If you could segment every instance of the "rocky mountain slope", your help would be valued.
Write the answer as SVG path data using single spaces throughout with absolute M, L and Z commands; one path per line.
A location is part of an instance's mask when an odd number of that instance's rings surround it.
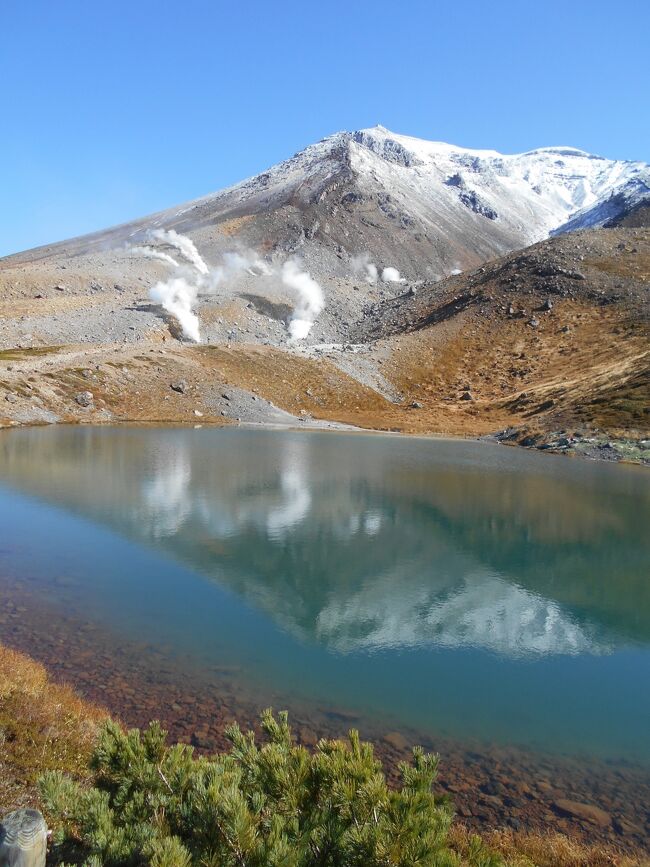
M 648 459 L 650 389 L 647 292 L 650 279 L 650 229 L 595 229 L 554 238 L 474 270 L 413 291 L 401 285 L 394 296 L 367 303 L 357 320 L 339 325 L 345 336 L 342 342 L 316 345 L 274 344 L 256 333 L 260 323 L 269 319 L 244 295 L 202 311 L 205 318 L 221 318 L 238 333 L 224 342 L 198 346 L 181 343 L 128 293 L 115 293 L 109 302 L 125 323 L 150 316 L 149 328 L 130 340 L 43 346 L 22 336 L 22 347 L 0 352 L 0 421 L 6 424 L 60 421 L 243 421 L 304 424 L 341 422 L 367 428 L 461 435 L 501 434 L 523 444 L 582 450 L 603 457 L 633 456 Z M 60 298 L 53 296 L 31 302 L 57 322 L 77 313 L 86 325 L 104 321 L 106 302 L 99 293 Z M 4 328 L 27 327 L 8 318 L 16 302 L 0 307 Z M 618 438 L 636 440 L 634 454 L 607 443 Z
M 634 456 L 648 456 L 648 282 L 650 278 L 650 231 L 646 226 L 650 169 L 645 164 L 609 161 L 567 148 L 550 148 L 512 157 L 426 142 L 376 129 L 333 135 L 263 174 L 223 192 L 126 226 L 0 260 L 0 424 L 65 421 L 178 420 L 337 423 L 410 432 L 501 436 L 532 445 L 583 450 L 617 459 L 622 452 L 605 444 L 612 438 L 634 439 Z M 613 227 L 565 231 L 593 223 Z
M 397 135 L 380 126 L 371 129 L 333 134 L 261 174 L 225 190 L 122 226 L 22 254 L 16 261 L 30 262 L 82 256 L 97 269 L 109 269 L 113 250 L 133 246 L 144 240 L 152 229 L 173 229 L 191 238 L 210 267 L 215 267 L 226 249 L 246 247 L 269 256 L 300 252 L 311 272 L 318 276 L 348 277 L 363 271 L 358 258 L 363 257 L 378 268 L 395 267 L 410 279 L 436 279 L 547 237 L 549 233 L 600 225 L 616 218 L 641 201 L 650 199 L 650 166 L 644 163 L 610 160 L 567 147 L 542 148 L 518 155 L 504 155 L 490 150 L 474 150 Z

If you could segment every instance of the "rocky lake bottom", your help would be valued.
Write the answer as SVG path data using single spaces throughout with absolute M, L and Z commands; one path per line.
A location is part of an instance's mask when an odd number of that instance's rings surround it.
M 341 737 L 353 726 L 374 743 L 392 782 L 414 743 L 440 754 L 439 789 L 452 797 L 461 821 L 478 830 L 502 826 L 525 830 L 553 830 L 637 852 L 650 840 L 650 701 L 647 692 L 650 642 L 647 527 L 650 487 L 642 469 L 598 466 L 487 445 L 347 435 L 255 431 L 70 429 L 7 432 L 0 441 L 0 501 L 4 530 L 0 543 L 0 640 L 44 663 L 51 673 L 131 726 L 159 719 L 172 737 L 206 752 L 227 747 L 223 729 L 232 721 L 255 729 L 262 708 L 288 709 L 297 740 L 312 749 L 320 737 Z
M 409 759 L 411 746 L 417 744 L 440 754 L 439 791 L 451 795 L 461 822 L 478 831 L 504 826 L 517 830 L 558 831 L 593 843 L 599 841 L 635 852 L 650 840 L 650 771 L 631 763 L 588 762 L 494 744 L 466 744 L 408 729 L 386 730 L 362 721 L 352 710 L 341 708 L 293 706 L 278 694 L 275 709 L 290 708 L 290 721 L 297 741 L 311 750 L 321 737 L 344 737 L 350 728 L 359 728 L 363 738 L 372 741 L 392 783 L 399 782 L 398 762 Z M 167 649 L 140 643 L 119 643 L 98 626 L 61 613 L 31 595 L 20 581 L 3 580 L 5 599 L 0 617 L 0 640 L 44 663 L 57 680 L 70 684 L 86 699 L 106 708 L 128 726 L 146 726 L 153 718 L 161 721 L 173 741 L 187 742 L 203 753 L 229 748 L 223 730 L 233 721 L 258 731 L 259 702 L 238 684 L 237 669 L 216 667 L 211 671 L 191 671 L 191 660 L 178 660 Z

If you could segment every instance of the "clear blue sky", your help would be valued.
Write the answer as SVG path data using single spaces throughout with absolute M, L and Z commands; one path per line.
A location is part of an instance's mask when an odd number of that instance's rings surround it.
M 3 173 L 0 189 L 0 255 L 115 224 L 210 192 L 254 174 L 332 132 L 381 124 L 395 131 L 461 145 L 516 152 L 551 144 L 567 144 L 611 157 L 650 160 L 650 0 L 325 0 L 62 0 L 4 0 L 0 4 L 0 157 Z

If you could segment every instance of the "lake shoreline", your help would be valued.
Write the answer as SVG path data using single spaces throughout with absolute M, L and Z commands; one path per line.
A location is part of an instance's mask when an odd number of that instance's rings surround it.
M 580 438 L 567 446 L 556 447 L 546 439 L 541 445 L 526 445 L 509 437 L 507 431 L 480 435 L 454 435 L 442 432 L 418 433 L 377 428 L 365 428 L 317 419 L 309 419 L 308 423 L 248 422 L 235 422 L 216 420 L 204 420 L 197 418 L 194 422 L 182 420 L 110 419 L 103 421 L 68 420 L 51 423 L 40 421 L 7 424 L 0 421 L 0 433 L 19 429 L 54 427 L 138 428 L 227 429 L 231 428 L 296 432 L 318 432 L 355 434 L 429 441 L 472 442 L 503 446 L 529 452 L 580 459 L 594 462 L 627 466 L 650 467 L 650 448 L 645 450 L 648 457 L 638 457 L 640 442 L 623 438 L 617 439 L 609 437 Z
M 0 711 L 3 727 L 12 731 L 10 743 L 0 748 L 0 765 L 3 771 L 3 781 L 0 787 L 5 811 L 27 806 L 39 808 L 41 804 L 36 786 L 37 776 L 48 770 L 62 770 L 78 780 L 84 780 L 88 775 L 87 766 L 96 732 L 110 711 L 85 697 L 45 666 L 23 651 L 0 643 L 0 658 L 3 668 L 0 695 Z M 467 819 L 468 809 L 459 804 L 458 792 L 437 784 L 433 788 L 449 793 L 457 805 L 456 817 L 450 838 L 452 847 L 462 855 L 468 843 L 470 833 L 478 832 L 485 844 L 506 859 L 506 864 L 518 867 L 523 856 L 528 858 L 527 864 L 560 867 L 574 867 L 578 862 L 585 867 L 644 867 L 648 853 L 642 846 L 632 845 L 623 841 L 597 842 L 588 835 L 563 832 L 549 826 L 537 830 L 483 822 L 478 824 Z M 193 743 L 197 753 L 209 755 L 214 749 L 228 749 L 228 742 L 224 739 L 208 748 Z M 398 781 L 397 775 L 389 770 L 387 779 L 395 786 Z M 386 756 L 377 744 L 379 757 L 386 763 Z M 343 731 L 338 735 L 323 733 L 326 737 L 346 735 Z M 134 724 L 143 728 L 148 720 Z M 316 743 L 308 743 L 306 748 L 313 749 Z M 128 719 L 121 724 L 133 725 Z
M 359 431 L 431 438 L 483 440 L 607 462 L 650 464 L 647 432 L 623 417 L 605 421 L 589 417 L 554 415 L 554 409 L 530 413 L 520 391 L 500 394 L 497 403 L 474 394 L 469 400 L 445 394 L 414 399 L 406 388 L 389 396 L 367 379 L 363 370 L 337 366 L 336 359 L 317 361 L 305 350 L 248 344 L 187 346 L 109 345 L 51 346 L 0 350 L 0 429 L 48 424 L 168 424 L 224 426 L 250 423 L 260 427 Z

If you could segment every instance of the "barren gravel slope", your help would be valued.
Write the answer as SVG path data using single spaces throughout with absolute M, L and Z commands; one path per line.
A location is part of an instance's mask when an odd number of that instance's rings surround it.
M 148 286 L 164 272 L 164 265 L 147 260 L 145 266 L 119 251 L 112 253 L 111 274 L 94 270 L 92 257 L 60 258 L 19 265 L 9 260 L 0 271 L 0 423 L 157 421 L 219 424 L 237 421 L 309 425 L 316 420 L 387 430 L 469 436 L 503 434 L 514 441 L 613 458 L 648 459 L 648 287 L 650 280 L 650 231 L 646 227 L 589 230 L 551 239 L 458 276 L 413 290 L 407 285 L 364 287 L 334 277 L 324 284 L 328 304 L 305 345 L 287 343 L 286 319 L 292 300 L 260 294 L 259 283 L 244 276 L 220 295 L 203 301 L 199 312 L 207 343 L 198 347 L 181 341 L 175 321 L 148 300 Z M 606 447 L 610 440 L 634 441 L 631 445 Z

